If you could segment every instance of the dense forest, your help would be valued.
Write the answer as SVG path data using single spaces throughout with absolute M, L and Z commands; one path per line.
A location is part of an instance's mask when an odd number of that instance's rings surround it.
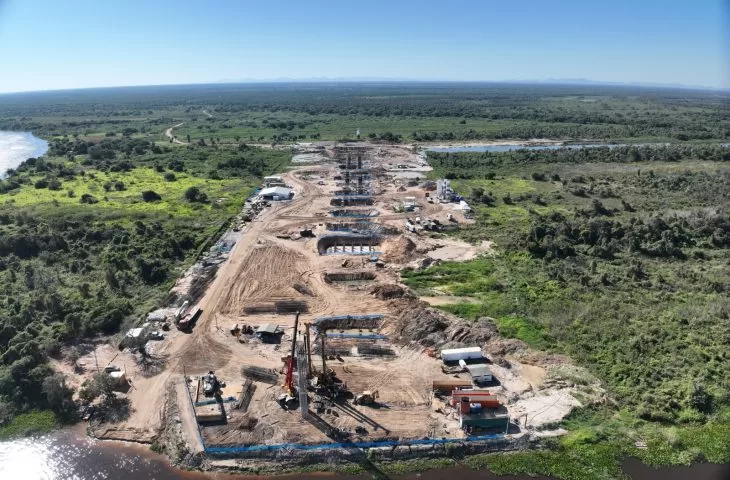
M 150 310 L 158 306 L 184 267 L 189 265 L 231 219 L 262 175 L 273 173 L 289 162 L 289 152 L 276 150 L 263 151 L 245 146 L 223 149 L 212 146 L 171 147 L 153 139 L 131 137 L 128 131 L 99 138 L 67 137 L 52 138 L 47 156 L 28 159 L 0 181 L 0 288 L 3 292 L 0 319 L 0 424 L 8 422 L 14 415 L 35 409 L 52 409 L 61 421 L 73 419 L 75 412 L 70 396 L 72 391 L 47 363 L 48 358 L 57 357 L 62 349 L 82 339 L 117 333 L 123 326 L 131 326 Z
M 355 84 L 340 84 L 214 85 L 122 88 L 6 95 L 0 98 L 0 107 L 5 113 L 0 119 L 0 129 L 29 130 L 45 135 L 87 134 L 110 130 L 149 133 L 181 121 L 186 121 L 180 132 L 196 140 L 200 138 L 243 139 L 250 142 L 283 142 L 297 140 L 331 140 L 354 137 L 357 129 L 370 139 L 388 141 L 408 140 L 417 142 L 512 138 L 517 139 L 542 138 L 580 139 L 727 140 L 730 136 L 730 114 L 727 92 L 678 90 L 615 86 L 463 84 Z
M 445 263 L 421 271 L 403 272 L 404 283 L 423 293 L 446 292 L 470 300 L 439 307 L 467 318 L 492 316 L 503 335 L 520 339 L 537 348 L 565 353 L 602 379 L 610 391 L 610 402 L 578 410 L 563 424 L 573 432 L 555 445 L 564 461 L 589 444 L 601 444 L 612 462 L 617 462 L 624 450 L 624 438 L 637 436 L 649 442 L 654 453 L 647 453 L 646 462 L 662 464 L 704 460 L 730 462 L 730 363 L 730 189 L 729 146 L 668 145 L 544 150 L 523 150 L 493 153 L 428 153 L 434 177 L 448 177 L 476 211 L 476 223 L 457 234 L 472 241 L 495 240 L 496 255 L 464 263 Z M 531 464 L 530 473 L 545 473 L 549 470 Z

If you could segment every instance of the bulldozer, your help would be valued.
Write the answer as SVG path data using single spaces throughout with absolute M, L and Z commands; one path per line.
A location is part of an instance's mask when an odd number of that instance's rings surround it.
M 373 391 L 367 390 L 355 396 L 353 403 L 356 405 L 362 405 L 367 406 L 374 405 L 379 395 L 377 390 Z

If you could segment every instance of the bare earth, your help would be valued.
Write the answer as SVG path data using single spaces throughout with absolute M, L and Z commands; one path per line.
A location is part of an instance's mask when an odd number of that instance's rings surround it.
M 243 379 L 240 367 L 251 365 L 281 371 L 291 340 L 294 315 L 245 314 L 244 308 L 284 299 L 307 302 L 307 311 L 300 316 L 300 324 L 325 315 L 385 314 L 385 322 L 380 331 L 387 331 L 392 317 L 388 300 L 380 300 L 370 293 L 369 286 L 328 283 L 323 276 L 326 272 L 372 271 L 377 283 L 396 284 L 400 267 L 427 259 L 462 261 L 493 252 L 489 241 L 477 246 L 449 239 L 435 240 L 422 235 L 403 232 L 405 218 L 418 216 L 448 223 L 446 215 L 451 212 L 461 224 L 469 222 L 449 204 L 427 203 L 422 187 L 409 187 L 388 170 L 391 165 L 407 163 L 420 170 L 423 159 L 410 148 L 399 146 L 377 146 L 368 153 L 373 169 L 372 188 L 377 195 L 374 208 L 380 213 L 373 220 L 399 229 L 403 233 L 391 237 L 379 247 L 387 266 L 379 268 L 365 255 L 319 255 L 316 242 L 327 232 L 323 223 L 338 220 L 327 216 L 332 192 L 338 188 L 333 177 L 341 173 L 336 162 L 308 164 L 284 174 L 284 181 L 296 191 L 293 201 L 275 202 L 241 230 L 242 235 L 198 303 L 203 312 L 191 334 L 171 329 L 163 341 L 150 342 L 155 365 L 141 365 L 137 355 L 105 344 L 81 359 L 88 372 L 110 364 L 123 366 L 132 385 L 127 394 L 133 407 L 132 415 L 122 423 L 105 426 L 95 434 L 101 438 L 151 442 L 163 428 L 163 409 L 168 382 L 182 383 L 182 375 L 200 375 L 212 370 L 239 393 Z M 390 356 L 345 356 L 328 364 L 353 393 L 369 390 L 379 390 L 381 408 L 353 406 L 344 410 L 336 408 L 322 418 L 332 426 L 353 433 L 352 441 L 383 438 L 461 437 L 456 412 L 433 398 L 432 381 L 454 378 L 442 372 L 440 361 L 427 355 L 419 345 L 397 345 L 384 341 L 394 354 Z M 282 391 L 283 374 L 275 386 L 256 381 L 252 401 L 245 412 L 227 406 L 227 419 L 223 424 L 201 428 L 206 445 L 297 442 L 318 443 L 332 441 L 316 425 L 303 421 L 298 411 L 284 411 L 275 400 Z M 558 380 L 545 381 L 547 365 L 528 365 L 511 358 L 509 368 L 491 366 L 501 385 L 493 388 L 506 405 L 513 419 L 526 415 L 527 429 L 558 420 L 580 403 L 572 394 L 575 388 Z M 267 323 L 277 323 L 285 332 L 280 344 L 265 344 L 252 337 L 242 343 L 229 332 L 236 323 L 256 326 Z M 406 197 L 416 197 L 422 209 L 417 213 L 395 213 L 391 206 Z M 182 422 L 192 450 L 200 449 L 190 423 Z M 77 385 L 85 379 L 59 364 Z M 316 238 L 299 238 L 302 228 L 312 229 Z M 351 344 L 346 340 L 340 340 L 342 348 Z M 432 304 L 445 303 L 433 296 Z

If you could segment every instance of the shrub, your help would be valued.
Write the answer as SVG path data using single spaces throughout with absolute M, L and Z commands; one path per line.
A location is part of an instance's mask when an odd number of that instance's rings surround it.
M 142 199 L 146 202 L 150 202 L 159 201 L 162 199 L 160 195 L 153 191 L 149 190 L 142 192 Z
M 189 201 L 192 202 L 204 203 L 208 201 L 207 195 L 203 192 L 196 186 L 192 186 L 187 189 L 184 194 L 184 198 Z

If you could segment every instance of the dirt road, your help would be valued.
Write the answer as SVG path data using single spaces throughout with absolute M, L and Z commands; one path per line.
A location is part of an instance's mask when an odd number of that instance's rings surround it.
M 188 143 L 178 140 L 176 136 L 173 133 L 173 129 L 177 128 L 183 125 L 186 122 L 181 122 L 169 128 L 165 131 L 165 134 L 166 138 L 171 139 L 173 143 L 184 145 L 188 145 Z

